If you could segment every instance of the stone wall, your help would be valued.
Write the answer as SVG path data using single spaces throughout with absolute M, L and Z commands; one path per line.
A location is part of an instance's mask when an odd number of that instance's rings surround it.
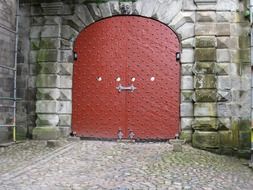
M 193 146 L 218 152 L 238 153 L 248 153 L 250 146 L 251 96 L 251 77 L 249 33 L 249 20 L 243 16 L 247 6 L 246 1 L 232 0 L 175 0 L 153 1 L 147 0 L 125 1 L 87 1 L 83 0 L 69 1 L 43 1 L 35 0 L 25 5 L 31 6 L 30 15 L 31 28 L 30 33 L 31 48 L 29 64 L 37 69 L 36 82 L 36 113 L 37 117 L 35 130 L 33 132 L 34 138 L 56 138 L 63 134 L 67 135 L 71 130 L 71 95 L 73 60 L 72 53 L 74 40 L 83 28 L 100 19 L 116 15 L 139 15 L 153 18 L 168 25 L 179 35 L 182 48 L 181 61 L 182 67 L 181 76 L 181 137 L 194 144 Z
M 14 68 L 14 61 L 15 39 L 15 22 L 16 8 L 16 4 L 15 0 L 0 0 L 0 65 Z M 0 89 L 0 125 L 13 125 L 13 106 L 13 100 L 1 99 L 4 97 L 13 97 L 13 82 L 14 78 L 13 71 L 0 67 L 0 82 L 1 80 Z M 11 135 L 12 127 L 0 127 L 0 142 L 8 140 Z

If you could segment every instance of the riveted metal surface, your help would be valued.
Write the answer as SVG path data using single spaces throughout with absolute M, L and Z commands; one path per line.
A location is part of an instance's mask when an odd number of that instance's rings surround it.
M 74 69 L 73 92 L 73 107 L 72 126 L 79 136 L 105 138 L 116 138 L 120 128 L 124 138 L 147 139 L 165 139 L 174 138 L 179 129 L 179 87 L 180 75 L 179 77 L 180 66 L 176 59 L 176 54 L 179 50 L 179 43 L 177 37 L 168 27 L 154 20 L 136 16 L 119 16 L 102 20 L 91 25 L 81 32 L 76 41 L 75 46 L 75 52 L 77 52 L 78 58 L 75 62 Z M 133 91 L 129 90 L 119 91 L 115 88 L 121 86 L 128 87 L 135 86 L 137 88 Z

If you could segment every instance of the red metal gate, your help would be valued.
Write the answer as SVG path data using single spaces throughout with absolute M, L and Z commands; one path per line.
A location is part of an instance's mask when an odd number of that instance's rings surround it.
M 176 54 L 179 50 L 179 43 L 177 37 L 173 31 L 161 23 L 151 19 L 135 16 L 118 16 L 99 21 L 86 28 L 81 32 L 76 41 L 74 50 L 77 55 L 77 59 L 74 64 L 73 91 L 73 102 L 72 129 L 76 132 L 78 136 L 102 138 L 110 138 L 114 139 L 123 134 L 123 138 L 148 139 L 165 139 L 174 138 L 175 134 L 179 132 L 179 106 L 180 66 L 176 59 Z

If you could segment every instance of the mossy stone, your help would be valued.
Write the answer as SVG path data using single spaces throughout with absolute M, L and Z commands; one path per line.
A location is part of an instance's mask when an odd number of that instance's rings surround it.
M 192 123 L 192 128 L 196 130 L 207 131 L 213 131 L 218 129 L 217 120 L 216 118 L 206 117 L 197 117 L 199 118 L 195 118 Z
M 205 149 L 213 148 L 218 149 L 220 145 L 218 132 L 200 131 L 195 131 L 192 136 L 193 138 L 192 140 L 193 146 L 198 148 Z
M 196 62 L 194 65 L 193 70 L 194 68 L 194 73 L 201 74 L 214 74 L 215 70 L 215 64 L 212 62 Z
M 185 142 L 187 143 L 191 143 L 192 141 L 192 131 L 190 130 L 184 130 L 182 131 L 181 131 L 180 135 L 180 139 L 187 141 Z
M 196 40 L 196 47 L 199 48 L 205 48 L 212 47 L 216 47 L 216 38 L 214 37 L 197 37 Z
M 195 92 L 194 101 L 197 102 L 216 102 L 217 100 L 217 90 L 213 89 L 197 89 Z
M 195 88 L 200 89 L 204 89 L 209 88 L 207 89 L 213 88 L 215 89 L 216 88 L 216 84 L 217 80 L 215 75 L 211 74 L 206 75 L 200 74 L 199 74 L 195 76 L 194 84 Z
M 37 62 L 57 62 L 58 60 L 58 51 L 56 50 L 40 49 L 42 50 L 39 50 L 37 57 Z
M 216 61 L 216 49 L 214 48 L 197 48 L 195 51 L 195 59 L 198 63 L 199 60 L 200 62 L 205 61 L 203 62 L 207 61 L 206 62 L 210 61 L 212 62 Z

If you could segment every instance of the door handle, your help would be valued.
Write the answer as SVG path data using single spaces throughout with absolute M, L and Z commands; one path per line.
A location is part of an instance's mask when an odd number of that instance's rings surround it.
M 137 89 L 136 86 L 135 88 L 133 84 L 129 85 L 131 86 L 126 86 L 126 87 L 121 85 L 120 83 L 118 87 L 115 88 L 120 92 L 123 91 L 128 91 L 132 92 Z

